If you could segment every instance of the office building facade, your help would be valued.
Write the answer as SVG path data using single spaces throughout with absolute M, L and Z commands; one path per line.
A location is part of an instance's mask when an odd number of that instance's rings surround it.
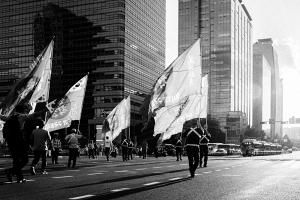
M 266 60 L 265 56 L 261 54 L 256 51 L 256 45 L 254 45 L 253 52 L 253 118 L 252 127 L 259 131 L 264 131 L 269 137 L 271 133 L 270 130 L 270 125 L 268 125 L 269 120 L 271 117 L 271 67 L 268 61 Z
M 210 117 L 218 120 L 222 129 L 231 129 L 227 125 L 227 118 L 231 111 L 244 113 L 240 117 L 245 116 L 247 124 L 251 124 L 252 114 L 252 99 L 251 95 L 252 87 L 252 20 L 246 8 L 241 1 L 235 0 L 179 0 L 179 53 L 181 53 L 198 38 L 201 38 L 202 61 L 203 73 L 208 73 L 209 79 L 208 113 Z M 239 138 L 241 133 L 232 133 L 232 137 Z M 239 121 L 246 121 L 244 120 L 236 120 Z
M 36 55 L 48 44 L 53 37 L 55 42 L 50 94 L 50 99 L 62 97 L 72 85 L 89 72 L 89 77 L 80 125 L 83 133 L 91 135 L 91 140 L 95 136 L 97 127 L 101 125 L 106 115 L 125 97 L 131 94 L 132 112 L 131 117 L 133 122 L 140 121 L 139 109 L 144 99 L 144 94 L 149 93 L 155 81 L 164 69 L 165 61 L 165 0 L 143 0 L 139 1 L 129 0 L 114 0 L 110 1 L 98 0 L 77 1 L 45 0 L 38 1 L 22 0 L 2 0 L 0 4 L 0 102 L 4 98 L 10 89 L 13 82 L 17 79 L 26 71 Z
M 278 137 L 282 137 L 282 131 L 283 109 L 283 90 L 282 81 L 279 75 L 279 70 L 278 57 L 271 38 L 267 38 L 265 39 L 260 39 L 253 45 L 253 49 L 254 55 L 266 58 L 265 59 L 267 64 L 270 66 L 271 79 L 270 96 L 271 94 L 270 105 L 270 117 L 267 121 L 270 128 L 270 138 Z M 263 85 L 264 88 L 269 86 Z M 254 64 L 254 68 L 256 67 Z M 255 95 L 255 91 L 254 92 Z

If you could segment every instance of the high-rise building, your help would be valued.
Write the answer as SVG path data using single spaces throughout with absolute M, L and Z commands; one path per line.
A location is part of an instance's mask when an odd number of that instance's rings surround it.
M 257 44 L 255 44 L 253 50 L 253 120 L 252 125 L 255 129 L 259 131 L 264 130 L 267 136 L 270 136 L 270 126 L 268 123 L 271 116 L 271 67 L 265 56 L 257 52 Z
M 164 69 L 165 61 L 165 0 L 114 0 L 110 1 L 102 0 L 70 1 L 52 0 L 31 1 L 27 0 L 1 0 L 0 5 L 0 103 L 6 95 L 11 87 L 12 83 L 24 73 L 34 58 L 49 42 L 54 37 L 54 49 L 53 68 L 50 95 L 50 99 L 61 98 L 73 84 L 89 72 L 89 78 L 80 125 L 81 131 L 85 134 L 90 133 L 92 139 L 103 121 L 106 114 L 110 112 L 124 97 L 131 95 L 131 105 L 132 109 L 131 118 L 133 123 L 140 120 L 139 108 L 144 99 L 144 94 L 149 93 L 155 81 Z
M 252 100 L 251 94 L 252 90 L 252 20 L 245 6 L 241 0 L 179 0 L 179 53 L 181 53 L 200 36 L 201 41 L 203 73 L 208 73 L 209 77 L 209 86 L 208 113 L 210 117 L 218 120 L 222 129 L 230 132 L 232 140 L 228 141 L 237 143 L 242 132 L 232 132 L 227 125 L 227 119 L 229 115 L 232 116 L 232 111 L 237 113 L 240 118 L 246 117 L 246 124 L 251 124 L 252 116 L 252 108 L 251 104 Z M 238 118 L 237 123 L 245 121 Z
M 278 57 L 276 51 L 273 46 L 273 42 L 271 38 L 266 38 L 268 39 L 260 39 L 253 45 L 253 49 L 254 55 L 261 56 L 265 58 L 266 62 L 270 65 L 271 75 L 271 88 L 269 88 L 271 92 L 271 98 L 270 115 L 270 119 L 267 121 L 271 122 L 269 126 L 270 126 L 270 137 L 273 138 L 276 136 L 282 137 L 282 131 L 283 109 L 283 92 L 282 81 L 279 76 L 279 72 Z M 266 87 L 265 85 L 262 87 Z

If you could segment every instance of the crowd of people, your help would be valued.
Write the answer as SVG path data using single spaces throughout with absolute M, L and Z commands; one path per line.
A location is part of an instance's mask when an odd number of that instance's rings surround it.
M 47 152 L 51 152 L 52 162 L 53 165 L 59 164 L 58 160 L 59 156 L 62 151 L 63 142 L 67 145 L 68 151 L 68 158 L 67 167 L 75 168 L 77 158 L 80 154 L 80 148 L 79 139 L 83 137 L 76 128 L 72 128 L 69 134 L 64 138 L 59 137 L 59 133 L 55 132 L 50 135 L 48 131 L 44 130 L 44 122 L 42 118 L 46 111 L 36 112 L 32 114 L 28 114 L 31 109 L 29 105 L 18 105 L 13 115 L 7 117 L 0 115 L 0 119 L 6 122 L 3 128 L 3 135 L 8 147 L 13 160 L 11 168 L 4 170 L 9 181 L 11 181 L 15 175 L 18 183 L 26 182 L 22 172 L 23 167 L 29 162 L 28 152 L 32 151 L 34 157 L 32 161 L 30 171 L 32 175 L 36 175 L 36 166 L 41 158 L 41 174 L 47 174 L 46 168 L 47 160 Z M 176 155 L 177 161 L 182 161 L 182 156 L 183 148 L 185 148 L 189 162 L 190 177 L 194 177 L 197 167 L 207 167 L 208 149 L 208 143 L 211 136 L 204 127 L 195 122 L 188 130 L 179 137 L 174 145 L 176 150 Z M 91 140 L 84 148 L 85 153 L 89 158 L 94 159 L 101 154 L 109 161 L 111 157 L 116 157 L 121 152 L 123 161 L 125 162 L 133 159 L 134 153 L 146 160 L 148 148 L 147 141 L 143 141 L 140 147 L 136 148 L 132 141 L 128 138 L 123 138 L 119 147 L 114 144 L 107 135 L 104 140 L 103 147 Z M 158 157 L 158 147 L 154 153 L 155 157 Z M 185 144 L 183 144 L 182 135 L 185 137 Z

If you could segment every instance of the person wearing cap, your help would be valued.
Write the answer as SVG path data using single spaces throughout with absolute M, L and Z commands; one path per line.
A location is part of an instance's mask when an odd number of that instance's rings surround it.
M 61 149 L 61 142 L 58 136 L 60 135 L 58 134 L 60 133 L 56 132 L 54 133 L 54 137 L 51 141 L 51 145 L 52 149 L 51 153 L 52 159 L 52 164 L 58 164 L 58 161 L 59 153 Z
M 77 130 L 73 128 L 71 131 L 71 134 L 67 135 L 65 139 L 67 141 L 69 150 L 68 167 L 69 169 L 71 165 L 71 161 L 73 161 L 72 166 L 72 168 L 75 168 L 76 166 L 76 161 L 79 147 L 78 138 L 80 138 L 83 136 L 77 134 Z
M 197 121 L 193 121 L 191 127 L 183 134 L 187 136 L 186 137 L 185 146 L 188 158 L 189 164 L 190 177 L 193 178 L 194 178 L 196 169 L 197 169 L 199 162 L 199 145 L 201 137 L 200 133 L 201 131 L 201 130 L 198 125 Z

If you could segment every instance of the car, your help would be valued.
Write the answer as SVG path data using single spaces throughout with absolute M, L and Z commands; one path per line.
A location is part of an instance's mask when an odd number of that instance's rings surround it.
M 216 151 L 212 153 L 212 155 L 217 156 L 223 156 L 227 155 L 227 151 L 224 149 L 217 149 Z
M 288 153 L 292 153 L 294 151 L 291 149 L 292 148 L 288 149 L 287 150 Z

